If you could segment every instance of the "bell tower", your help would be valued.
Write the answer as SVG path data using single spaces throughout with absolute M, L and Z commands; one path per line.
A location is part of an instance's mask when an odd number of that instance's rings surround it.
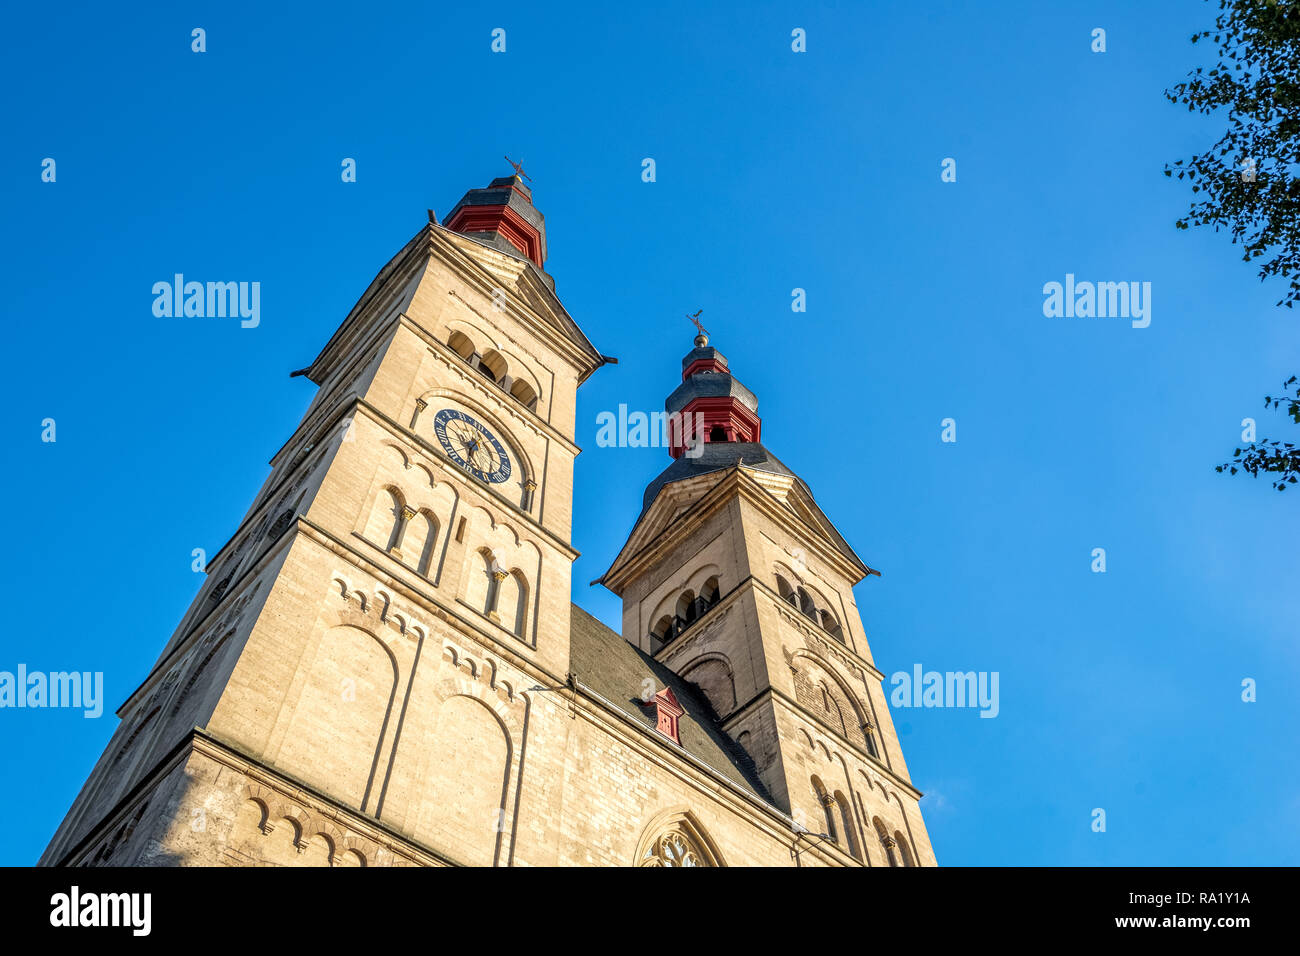
M 429 222 L 383 267 L 311 364 L 297 372 L 319 388 L 302 419 L 270 462 L 271 472 L 229 540 L 209 562 L 205 581 L 148 675 L 119 709 L 120 725 L 40 860 L 46 865 L 363 865 L 506 864 L 523 823 L 517 820 L 528 687 L 563 686 L 569 665 L 572 490 L 577 387 L 606 362 L 562 306 L 546 271 L 545 223 L 520 175 L 468 191 L 442 226 L 430 210 Z
M 749 755 L 774 801 L 811 835 L 824 834 L 857 861 L 898 865 L 936 864 L 919 808 L 920 793 L 911 783 L 881 683 L 886 677 L 874 664 L 852 588 L 876 572 L 859 558 L 815 501 L 809 486 L 762 445 L 758 398 L 732 374 L 727 360 L 701 332 L 682 361 L 682 381 L 666 399 L 666 412 L 682 419 L 670 451 L 674 461 L 649 484 L 629 538 L 600 582 L 623 599 L 623 637 L 702 690 L 725 732 Z

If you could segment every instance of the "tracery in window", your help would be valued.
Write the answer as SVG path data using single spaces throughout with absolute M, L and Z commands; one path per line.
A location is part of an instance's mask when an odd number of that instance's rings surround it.
M 683 809 L 658 816 L 647 825 L 639 842 L 635 865 L 653 867 L 721 867 L 725 865 L 716 845 L 692 813 Z
M 640 865 L 648 867 L 695 867 L 710 866 L 707 857 L 686 834 L 673 828 L 656 839 L 645 850 Z

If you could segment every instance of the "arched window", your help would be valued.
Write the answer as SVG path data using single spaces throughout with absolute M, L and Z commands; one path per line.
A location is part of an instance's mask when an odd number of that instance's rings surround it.
M 469 361 L 475 353 L 475 347 L 473 342 L 464 333 L 457 331 L 453 331 L 448 338 L 448 346 L 459 355 L 463 360 Z
M 148 807 L 148 800 L 137 809 L 133 818 L 121 827 L 109 842 L 101 846 L 93 862 L 98 864 L 111 858 L 118 848 L 128 843 Z
M 698 607 L 696 603 L 694 592 L 689 589 L 681 593 L 676 606 L 676 615 L 682 622 L 684 626 L 693 623 L 698 615 Z
M 671 617 L 665 615 L 657 622 L 651 630 L 651 636 L 661 642 L 666 643 L 673 637 L 673 621 Z
M 385 487 L 378 491 L 365 531 L 365 537 L 372 543 L 386 551 L 390 551 L 400 543 L 402 531 L 405 523 L 403 515 L 405 503 L 401 495 L 395 488 Z
M 699 867 L 697 850 L 687 838 L 678 832 L 672 831 L 656 840 L 646 852 L 641 865 L 648 867 Z
M 727 435 L 725 429 L 721 426 L 713 426 L 709 433 L 708 442 L 727 442 Z
M 894 838 L 901 861 L 901 865 L 907 867 L 912 867 L 917 865 L 907 840 L 904 836 L 901 831 L 895 831 Z
M 790 584 L 785 578 L 778 574 L 776 577 L 778 593 L 782 600 L 785 600 L 793 606 L 798 607 L 798 600 L 794 590 Z
M 717 604 L 720 598 L 720 590 L 718 580 L 716 576 L 714 576 L 705 581 L 700 590 L 700 597 L 704 604 L 705 609 L 710 608 Z
M 823 709 L 828 722 L 834 730 L 838 731 L 841 735 L 847 737 L 848 733 L 843 711 L 837 698 L 836 693 L 829 688 L 824 681 L 821 686 Z
M 845 848 L 850 855 L 859 860 L 862 858 L 861 851 L 853 821 L 853 816 L 849 802 L 842 791 L 835 791 L 834 800 L 839 813 L 839 823 L 844 836 Z
M 421 510 L 411 522 L 407 532 L 404 549 L 410 562 L 420 574 L 427 577 L 429 574 L 438 538 L 439 524 L 436 518 L 426 510 Z
M 475 553 L 470 561 L 468 580 L 466 584 L 466 602 L 482 613 L 489 616 L 495 611 L 498 581 L 494 573 L 499 567 L 490 551 L 484 548 Z
M 152 722 L 159 712 L 160 707 L 154 707 L 139 723 L 115 756 L 113 762 L 114 766 L 121 762 L 131 749 L 136 740 L 146 728 L 150 726 Z
M 873 821 L 877 834 L 878 839 L 891 867 L 897 867 L 902 865 L 898 851 L 897 841 L 889 835 L 887 827 L 877 816 Z
M 480 357 L 478 368 L 479 372 L 494 382 L 499 383 L 507 373 L 508 367 L 504 358 L 494 350 L 489 350 Z
M 867 750 L 871 756 L 879 759 L 879 754 L 873 732 L 873 728 L 868 723 L 863 725 L 863 734 Z
M 692 813 L 685 811 L 667 820 L 661 818 L 646 829 L 637 850 L 636 865 L 649 867 L 720 867 L 724 865 L 716 847 Z
M 837 620 L 831 612 L 827 610 L 820 610 L 821 626 L 834 638 L 841 643 L 845 642 L 843 631 Z
M 723 658 L 719 656 L 700 659 L 689 665 L 680 673 L 683 679 L 695 685 L 707 700 L 717 717 L 726 717 L 736 708 L 735 678 L 729 663 Z
M 529 383 L 521 379 L 515 379 L 510 388 L 510 394 L 528 409 L 535 410 L 538 400 L 538 396 Z
M 817 610 L 813 601 L 809 594 L 802 586 L 797 589 L 798 605 L 799 609 L 808 617 L 816 622 L 818 620 L 817 615 Z
M 836 806 L 834 797 L 827 791 L 819 777 L 814 775 L 811 779 L 811 783 L 814 795 L 818 802 L 825 824 L 825 833 L 832 841 L 839 842 L 837 831 L 834 811 Z
M 527 583 L 520 569 L 513 569 L 504 576 L 499 575 L 495 609 L 498 621 L 504 628 L 521 637 L 524 635 L 528 590 Z

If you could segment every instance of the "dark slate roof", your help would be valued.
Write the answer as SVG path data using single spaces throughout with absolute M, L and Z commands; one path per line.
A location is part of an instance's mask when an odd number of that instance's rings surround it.
M 666 686 L 671 688 L 685 711 L 677 724 L 683 750 L 732 782 L 768 802 L 772 802 L 750 758 L 718 725 L 718 720 L 706 698 L 695 686 L 630 643 L 575 604 L 571 606 L 571 671 L 578 682 L 612 703 L 670 747 L 675 746 L 655 730 L 655 708 L 653 704 L 643 704 L 639 698 L 646 678 L 653 679 L 656 692 Z
M 543 214 L 511 184 L 511 176 L 494 180 L 488 188 L 469 190 L 447 215 L 448 220 L 463 206 L 490 205 L 501 205 L 508 206 L 541 232 L 544 238 L 545 222 Z
M 811 491 L 803 481 L 759 443 L 724 442 L 705 442 L 700 457 L 692 458 L 685 454 L 678 458 L 648 485 L 643 496 L 643 508 L 635 523 L 639 523 L 660 491 L 666 484 L 717 471 L 724 471 L 740 464 L 753 469 L 794 477 L 811 497 Z
M 693 363 L 700 360 L 715 360 L 725 367 L 728 365 L 726 358 L 715 348 L 708 346 L 697 346 L 682 359 L 683 373 Z
M 730 374 L 718 372 L 705 371 L 694 374 L 687 379 L 670 394 L 665 403 L 666 410 L 670 413 L 679 412 L 692 400 L 702 397 L 735 397 L 757 414 L 758 404 L 757 397 L 747 388 Z
M 545 217 L 531 202 L 531 191 L 521 182 L 516 182 L 515 177 L 500 177 L 493 180 L 488 187 L 469 190 L 445 217 L 444 222 L 451 221 L 461 207 L 485 205 L 495 206 L 506 205 L 538 230 L 540 238 L 540 256 L 543 264 L 547 257 Z M 462 235 L 524 261 L 531 261 L 525 256 L 509 241 L 494 231 L 484 232 L 461 232 Z M 541 268 L 537 271 L 554 289 L 554 280 Z
M 724 472 L 738 465 L 775 474 L 792 477 L 809 497 L 813 497 L 811 489 L 801 478 L 776 458 L 760 443 L 746 443 L 706 442 L 703 446 L 704 452 L 697 458 L 691 459 L 684 454 L 676 460 L 648 485 L 643 496 L 643 507 L 632 526 L 635 531 L 664 486 L 671 483 L 715 472 Z M 866 571 L 867 567 L 839 532 L 827 519 L 826 532 L 841 550 Z

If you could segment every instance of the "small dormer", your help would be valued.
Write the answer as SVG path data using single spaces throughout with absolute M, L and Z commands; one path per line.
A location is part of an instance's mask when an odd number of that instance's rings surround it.
M 670 687 L 666 687 L 654 695 L 653 702 L 656 709 L 656 730 L 680 746 L 679 727 L 679 718 L 686 713 Z

